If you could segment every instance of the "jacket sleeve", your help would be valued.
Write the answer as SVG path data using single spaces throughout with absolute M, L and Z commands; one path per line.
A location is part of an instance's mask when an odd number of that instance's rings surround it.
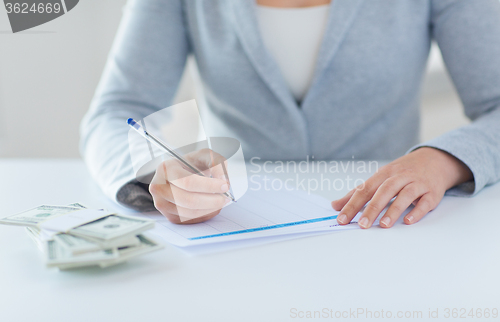
M 456 87 L 464 107 L 466 116 L 471 119 L 472 123 L 412 148 L 411 151 L 417 148 L 425 146 L 432 147 L 445 151 L 456 157 L 469 167 L 474 176 L 474 180 L 451 189 L 446 193 L 452 195 L 473 196 L 487 185 L 492 184 L 500 180 L 500 2 L 496 0 L 479 0 L 475 1 L 461 0 L 432 0 L 431 15 L 431 31 L 441 50 L 448 71 Z
M 151 197 L 141 184 L 134 183 L 135 176 L 128 148 L 128 127 L 125 121 L 130 117 L 141 119 L 150 114 L 170 105 L 177 89 L 184 69 L 189 49 L 189 45 L 181 0 L 129 0 L 125 7 L 122 19 L 103 74 L 90 107 L 81 124 L 80 131 L 81 135 L 80 150 L 92 176 L 108 197 L 127 206 L 138 209 L 144 209 L 146 205 L 152 206 Z

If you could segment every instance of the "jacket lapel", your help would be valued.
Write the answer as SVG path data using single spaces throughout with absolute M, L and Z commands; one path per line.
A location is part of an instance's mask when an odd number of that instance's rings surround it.
M 308 142 L 308 132 L 304 110 L 314 94 L 316 87 L 320 86 L 318 82 L 325 68 L 333 58 L 339 47 L 364 0 L 332 0 L 332 3 L 324 36 L 317 59 L 313 80 L 300 108 L 287 85 L 276 62 L 263 43 L 255 13 L 256 0 L 227 0 L 227 4 L 233 11 L 233 24 L 245 52 L 249 59 L 260 76 L 267 85 L 280 101 L 294 121 L 298 129 L 302 134 L 304 142 Z
M 321 46 L 317 57 L 314 75 L 311 85 L 302 102 L 302 108 L 306 107 L 312 96 L 314 96 L 315 88 L 319 86 L 318 82 L 326 68 L 337 52 L 361 6 L 365 0 L 332 0 L 328 21 Z
M 239 38 L 248 57 L 261 77 L 268 86 L 279 99 L 285 107 L 291 111 L 297 112 L 299 106 L 295 100 L 284 79 L 277 64 L 265 47 L 261 37 L 255 13 L 256 0 L 228 0 L 228 4 L 232 7 L 234 14 L 234 18 L 233 22 Z M 314 90 L 318 85 L 318 81 L 326 67 L 333 58 L 353 21 L 359 9 L 365 0 L 332 0 L 332 3 L 324 36 L 317 59 L 312 83 L 302 102 L 302 107 L 306 106 L 312 94 L 314 96 Z
M 260 32 L 255 12 L 256 0 L 228 0 L 228 5 L 232 7 L 234 15 L 233 23 L 246 54 L 249 58 L 255 69 L 263 80 L 286 108 L 292 111 L 293 110 L 298 114 L 298 106 L 281 73 L 279 67 L 270 53 L 265 47 Z

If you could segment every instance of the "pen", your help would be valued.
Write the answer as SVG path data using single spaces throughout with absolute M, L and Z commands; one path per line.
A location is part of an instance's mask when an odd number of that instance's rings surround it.
M 160 139 L 149 133 L 138 123 L 132 118 L 129 118 L 127 121 L 128 124 L 147 140 L 155 145 L 162 150 L 167 153 L 187 167 L 192 170 L 195 174 L 206 177 L 205 174 L 185 160 L 184 158 L 173 149 L 169 147 L 166 143 L 162 142 Z M 235 199 L 229 191 L 221 193 L 230 199 L 234 202 L 236 201 Z

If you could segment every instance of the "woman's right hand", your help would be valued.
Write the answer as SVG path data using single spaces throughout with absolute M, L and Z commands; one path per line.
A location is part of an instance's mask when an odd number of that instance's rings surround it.
M 202 171 L 207 176 L 203 177 L 196 174 L 184 167 L 180 161 L 173 159 L 163 162 L 158 166 L 155 174 L 149 187 L 150 192 L 153 197 L 155 207 L 172 223 L 181 224 L 189 224 L 203 222 L 216 216 L 224 206 L 232 201 L 221 193 L 229 191 L 229 183 L 225 177 L 222 165 L 226 166 L 226 162 L 225 158 L 209 149 L 203 149 L 185 155 L 184 158 L 190 163 Z

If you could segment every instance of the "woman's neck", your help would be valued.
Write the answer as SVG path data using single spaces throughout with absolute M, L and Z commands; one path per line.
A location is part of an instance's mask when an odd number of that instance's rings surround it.
M 330 4 L 331 0 L 256 0 L 259 5 L 267 6 L 271 7 L 292 8 L 299 8 L 317 6 Z

